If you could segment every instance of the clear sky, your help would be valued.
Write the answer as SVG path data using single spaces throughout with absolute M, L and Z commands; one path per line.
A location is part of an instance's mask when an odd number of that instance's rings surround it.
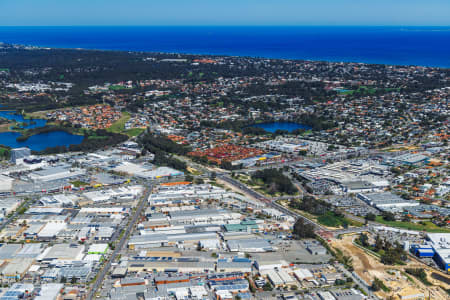
M 119 0 L 0 0 L 0 26 L 57 25 L 387 25 L 450 26 L 450 0 Z

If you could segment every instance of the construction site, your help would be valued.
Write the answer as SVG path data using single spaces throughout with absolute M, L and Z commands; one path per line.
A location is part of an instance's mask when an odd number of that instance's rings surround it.
M 450 275 L 430 267 L 422 263 L 411 255 L 408 255 L 408 259 L 404 265 L 388 265 L 381 263 L 380 258 L 369 250 L 358 245 L 355 240 L 358 236 L 356 233 L 351 235 L 345 235 L 340 238 L 331 240 L 331 244 L 333 248 L 338 249 L 345 255 L 351 257 L 351 264 L 356 274 L 370 287 L 374 280 L 378 279 L 382 281 L 383 288 L 376 292 L 376 295 L 383 299 L 450 299 L 448 292 L 450 288 Z M 426 274 L 426 284 L 422 281 L 406 272 L 409 269 L 423 269 Z

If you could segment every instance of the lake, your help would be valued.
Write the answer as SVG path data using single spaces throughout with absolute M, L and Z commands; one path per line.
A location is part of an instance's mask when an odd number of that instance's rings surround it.
M 79 144 L 84 140 L 84 136 L 70 134 L 64 131 L 55 131 L 51 132 L 43 133 L 31 136 L 26 141 L 18 142 L 16 139 L 22 134 L 18 132 L 4 132 L 0 133 L 0 144 L 14 148 L 23 147 L 27 147 L 32 150 L 39 151 L 46 149 L 48 147 L 65 146 L 69 146 L 73 144 Z M 14 120 L 18 122 L 22 122 L 28 124 L 23 127 L 26 128 L 34 128 L 46 126 L 47 121 L 43 119 L 34 119 L 32 120 L 24 119 L 22 115 L 9 111 L 0 111 L 0 116 L 9 120 Z
M 31 119 L 26 119 L 21 115 L 13 111 L 0 111 L 0 118 L 4 118 L 10 120 L 27 124 L 23 128 L 28 129 L 40 127 L 46 126 L 47 120 L 43 119 L 37 119 L 29 120 Z
M 253 125 L 251 126 L 261 128 L 268 132 L 274 133 L 278 130 L 283 130 L 291 132 L 297 129 L 303 129 L 308 130 L 312 129 L 310 126 L 298 123 L 290 122 L 271 122 L 269 123 L 261 123 Z

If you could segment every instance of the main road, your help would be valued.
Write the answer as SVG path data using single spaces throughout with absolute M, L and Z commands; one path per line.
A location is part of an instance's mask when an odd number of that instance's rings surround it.
M 132 231 L 138 219 L 147 203 L 148 197 L 152 190 L 153 186 L 149 186 L 143 196 L 135 212 L 124 233 L 118 244 L 116 246 L 111 256 L 107 261 L 101 272 L 99 273 L 95 282 L 87 295 L 87 299 L 89 300 L 93 299 L 94 295 L 101 285 L 112 264 L 122 249 L 124 245 Z
M 302 218 L 305 222 L 314 225 L 315 229 L 327 231 L 328 230 L 316 222 L 300 214 L 296 213 L 277 203 L 271 199 L 269 199 L 263 195 L 255 191 L 244 184 L 232 178 L 225 174 L 217 174 L 217 178 L 218 178 L 232 185 L 236 188 L 253 197 L 256 199 L 261 201 L 265 203 L 269 206 L 273 208 L 281 211 L 287 215 L 291 216 L 297 219 Z

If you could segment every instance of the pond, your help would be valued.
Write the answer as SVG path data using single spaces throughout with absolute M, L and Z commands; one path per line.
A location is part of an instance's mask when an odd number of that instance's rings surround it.
M 31 136 L 25 141 L 18 142 L 16 139 L 22 134 L 18 132 L 4 132 L 0 133 L 0 144 L 14 148 L 23 147 L 27 147 L 32 150 L 39 151 L 46 149 L 48 147 L 65 146 L 69 146 L 73 144 L 80 144 L 83 140 L 85 136 L 71 134 L 64 131 L 53 131 L 51 132 L 43 133 Z M 0 111 L 0 116 L 9 120 L 13 120 L 18 122 L 25 123 L 24 127 L 25 129 L 42 127 L 46 125 L 47 121 L 43 119 L 32 119 L 34 120 L 24 119 L 22 115 L 9 111 Z
M 0 118 L 4 118 L 10 120 L 22 123 L 25 123 L 23 127 L 23 128 L 28 129 L 42 127 L 46 125 L 47 121 L 48 120 L 42 119 L 26 119 L 21 115 L 13 111 L 0 111 Z
M 291 132 L 297 129 L 301 129 L 308 130 L 312 129 L 310 126 L 298 123 L 292 122 L 272 122 L 268 123 L 261 123 L 253 125 L 251 126 L 256 127 L 258 127 L 263 129 L 266 131 L 273 133 L 277 131 L 278 130 L 283 130 Z

